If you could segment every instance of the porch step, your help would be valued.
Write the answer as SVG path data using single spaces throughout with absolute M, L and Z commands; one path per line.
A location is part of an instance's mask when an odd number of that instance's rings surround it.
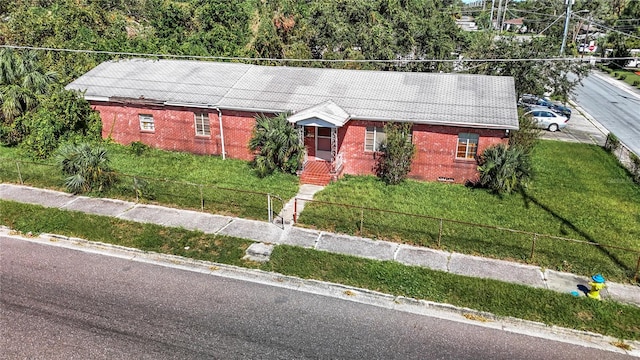
M 331 177 L 332 176 L 328 175 L 326 177 L 314 176 L 301 176 L 300 179 L 300 183 L 302 184 L 306 184 L 324 186 L 328 185 L 331 181 Z
M 309 184 L 316 185 L 325 186 L 329 184 L 331 180 L 331 173 L 330 175 L 331 166 L 329 162 L 325 161 L 309 161 L 306 165 L 300 176 L 300 182 L 303 184 Z

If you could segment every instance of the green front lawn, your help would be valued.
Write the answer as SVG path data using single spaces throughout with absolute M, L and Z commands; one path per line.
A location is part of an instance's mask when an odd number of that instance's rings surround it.
M 414 217 L 359 208 L 373 208 L 434 217 L 582 240 L 632 249 L 640 251 L 640 187 L 632 181 L 627 171 L 619 165 L 615 158 L 597 146 L 549 141 L 541 141 L 534 153 L 533 160 L 536 176 L 534 181 L 524 193 L 500 198 L 483 190 L 470 188 L 460 185 L 408 181 L 398 186 L 387 186 L 374 177 L 346 177 L 341 181 L 331 185 L 316 195 L 315 200 L 355 205 L 351 208 L 317 203 L 308 203 L 299 221 L 306 226 L 433 247 L 437 247 L 440 225 L 438 220 Z M 440 246 L 447 250 L 533 263 L 544 267 L 586 275 L 602 272 L 606 277 L 620 281 L 632 279 L 639 254 L 615 249 L 606 249 L 537 236 L 533 261 L 531 255 L 533 236 L 451 222 L 443 220 Z
M 267 193 L 279 196 L 285 201 L 295 195 L 298 189 L 298 177 L 279 173 L 263 178 L 257 177 L 247 162 L 233 159 L 224 160 L 216 156 L 205 156 L 149 149 L 138 155 L 132 153 L 131 148 L 115 144 L 108 144 L 111 157 L 111 167 L 120 174 L 118 183 L 106 193 L 90 195 L 120 198 L 130 200 L 136 199 L 136 190 L 140 201 L 170 205 L 199 210 L 204 206 L 205 211 L 257 219 L 267 219 Z M 64 178 L 55 166 L 48 166 L 32 163 L 19 163 L 20 175 L 25 184 L 35 186 L 63 190 Z M 19 182 L 18 167 L 14 160 L 25 160 L 17 149 L 0 147 L 0 182 Z M 283 203 L 275 201 L 274 211 L 279 211 Z M 201 196 L 205 199 L 202 205 Z

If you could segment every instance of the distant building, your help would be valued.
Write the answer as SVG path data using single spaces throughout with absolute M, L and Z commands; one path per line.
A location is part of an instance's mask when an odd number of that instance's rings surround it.
M 515 18 L 517 19 L 512 19 L 503 21 L 502 26 L 504 31 L 510 31 L 524 33 L 528 30 L 527 29 L 523 22 L 525 18 Z

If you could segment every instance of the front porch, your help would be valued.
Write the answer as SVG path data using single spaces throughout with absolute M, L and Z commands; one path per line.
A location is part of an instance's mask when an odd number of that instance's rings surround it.
M 287 119 L 298 128 L 300 142 L 305 148 L 304 162 L 298 173 L 302 184 L 311 184 L 325 186 L 332 181 L 336 181 L 342 175 L 344 159 L 343 155 L 339 148 L 338 129 L 349 120 L 349 115 L 330 100 L 293 114 Z

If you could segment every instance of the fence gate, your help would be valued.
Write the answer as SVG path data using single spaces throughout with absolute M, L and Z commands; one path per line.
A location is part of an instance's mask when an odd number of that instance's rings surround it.
M 284 218 L 280 214 L 280 213 L 275 210 L 273 205 L 275 201 L 275 203 L 280 205 L 279 209 L 281 212 L 284 208 L 284 202 L 279 196 L 270 194 L 268 192 L 267 196 L 268 220 L 269 222 L 278 226 L 284 229 Z

